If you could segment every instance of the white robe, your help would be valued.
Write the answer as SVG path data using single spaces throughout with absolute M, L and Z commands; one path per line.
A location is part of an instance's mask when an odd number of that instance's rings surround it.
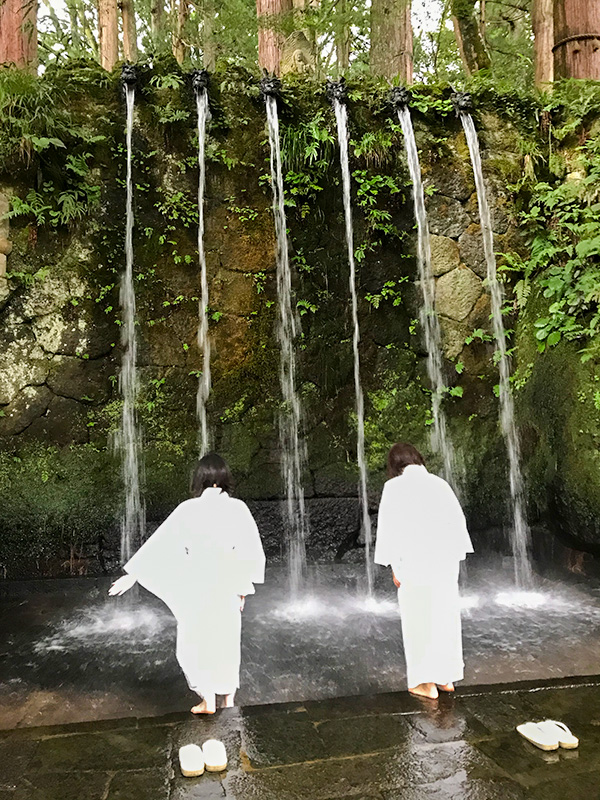
M 215 488 L 206 488 L 201 496 L 181 503 L 126 564 L 124 570 L 165 603 L 177 619 L 177 658 L 191 689 L 203 696 L 210 694 L 232 694 L 239 686 L 241 639 L 240 596 L 254 593 L 254 584 L 264 582 L 265 557 L 256 524 L 246 504 Z
M 391 567 L 401 585 L 398 591 L 408 684 L 411 688 L 423 683 L 445 684 L 463 679 L 464 667 L 462 649 L 460 606 L 458 586 L 459 562 L 473 551 L 463 512 L 454 492 L 444 480 L 428 472 L 424 466 L 410 465 L 404 469 L 403 474 L 386 482 L 380 502 L 375 553 L 375 563 Z

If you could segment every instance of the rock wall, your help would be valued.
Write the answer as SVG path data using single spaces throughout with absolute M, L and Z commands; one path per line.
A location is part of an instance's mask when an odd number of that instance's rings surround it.
M 120 415 L 118 380 L 120 355 L 118 277 L 123 267 L 124 195 L 123 106 L 115 81 L 77 104 L 77 113 L 101 140 L 90 149 L 88 180 L 99 186 L 100 202 L 84 219 L 66 226 L 37 225 L 26 213 L 0 223 L 0 465 L 0 493 L 7 499 L 0 513 L 0 561 L 7 575 L 95 571 L 115 567 L 121 495 L 118 457 L 110 446 Z M 233 465 L 240 496 L 254 502 L 272 559 L 283 554 L 285 537 L 277 510 L 281 490 L 277 419 L 281 404 L 274 325 L 276 310 L 275 261 L 264 113 L 255 82 L 244 77 L 211 86 L 212 125 L 207 145 L 206 245 L 214 358 L 209 416 L 217 448 Z M 182 81 L 178 90 L 166 88 L 148 72 L 138 86 L 134 135 L 135 263 L 139 334 L 140 422 L 144 435 L 144 493 L 151 530 L 186 493 L 196 450 L 195 394 L 201 358 L 196 342 L 199 278 L 196 253 L 196 159 L 193 99 Z M 290 246 L 302 332 L 299 348 L 299 383 L 305 411 L 309 469 L 305 479 L 312 528 L 308 548 L 312 559 L 360 557 L 351 340 L 342 200 L 333 118 L 323 95 L 300 82 L 290 84 L 281 104 L 282 144 L 286 161 Z M 428 442 L 430 415 L 425 359 L 417 323 L 419 301 L 411 199 L 401 137 L 381 98 L 357 90 L 349 107 L 356 244 L 362 255 L 359 264 L 362 375 L 367 399 L 366 428 L 372 507 L 375 514 L 387 449 L 396 440 L 412 440 L 438 466 Z M 436 308 L 442 321 L 448 388 L 460 388 L 445 400 L 451 434 L 465 469 L 463 497 L 475 535 L 492 527 L 501 530 L 506 518 L 506 458 L 497 427 L 496 377 L 489 337 L 489 306 L 474 185 L 462 130 L 451 115 L 415 112 L 415 126 L 426 184 L 436 285 Z M 491 190 L 497 249 L 511 248 L 517 239 L 505 183 L 520 174 L 516 129 L 492 113 L 479 113 L 485 168 Z M 32 176 L 25 168 L 1 176 L 0 206 L 26 194 Z

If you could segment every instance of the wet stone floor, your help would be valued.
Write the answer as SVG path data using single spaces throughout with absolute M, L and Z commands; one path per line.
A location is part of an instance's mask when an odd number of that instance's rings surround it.
M 420 701 L 404 693 L 249 707 L 221 711 L 209 719 L 179 713 L 164 717 L 114 719 L 49 727 L 24 727 L 0 732 L 0 800 L 195 800 L 232 797 L 241 800 L 401 800 L 594 800 L 600 796 L 600 679 L 587 679 L 575 685 L 564 682 L 463 689 L 454 697 L 443 697 L 438 701 Z M 177 751 L 182 744 L 201 743 L 211 737 L 224 741 L 230 758 L 227 772 L 188 780 L 179 773 Z M 564 720 L 581 739 L 579 750 L 543 753 L 522 740 L 513 729 L 524 720 L 549 718 Z

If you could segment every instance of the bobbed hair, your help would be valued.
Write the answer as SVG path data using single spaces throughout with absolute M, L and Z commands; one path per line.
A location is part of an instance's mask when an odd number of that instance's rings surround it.
M 408 443 L 400 442 L 393 445 L 388 454 L 387 465 L 387 473 L 389 478 L 397 477 L 402 474 L 406 466 L 413 465 L 425 465 L 425 460 L 419 451 L 412 445 Z
M 211 452 L 201 458 L 196 465 L 193 476 L 191 486 L 191 493 L 193 497 L 199 497 L 203 492 L 207 488 L 215 486 L 219 488 L 224 492 L 231 494 L 233 490 L 233 478 L 229 467 L 225 460 L 215 453 Z

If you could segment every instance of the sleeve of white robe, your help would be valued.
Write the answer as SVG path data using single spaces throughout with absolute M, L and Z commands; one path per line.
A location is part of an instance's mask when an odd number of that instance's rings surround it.
M 240 595 L 248 595 L 255 593 L 254 584 L 264 583 L 265 571 L 265 556 L 257 525 L 248 507 L 243 501 L 236 500 L 238 523 L 236 550 L 237 556 L 236 593 Z
M 395 512 L 397 505 L 389 484 L 388 482 L 384 486 L 379 507 L 374 562 L 379 565 L 390 566 L 397 557 L 398 518 Z
M 124 566 L 124 570 L 133 577 L 145 588 L 161 599 L 173 610 L 179 596 L 185 561 L 185 532 L 190 520 L 190 511 L 189 500 L 179 505 L 144 543 Z

